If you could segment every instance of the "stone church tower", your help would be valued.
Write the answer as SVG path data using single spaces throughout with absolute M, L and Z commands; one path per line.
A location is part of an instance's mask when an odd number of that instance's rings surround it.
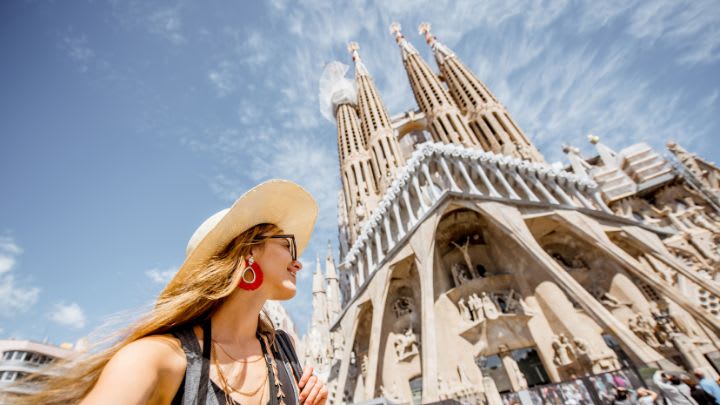
M 669 162 L 645 144 L 632 145 L 617 152 L 590 135 L 598 156 L 585 157 L 573 146 L 564 146 L 570 163 L 563 169 L 551 167 L 491 91 L 464 65 L 457 55 L 431 35 L 429 23 L 419 27 L 435 57 L 440 73 L 435 73 L 403 35 L 397 23 L 391 26 L 419 109 L 390 117 L 354 42 L 349 47 L 355 66 L 355 95 L 345 87 L 330 97 L 336 121 L 342 190 L 339 200 L 340 262 L 336 267 L 330 248 L 323 273 L 319 257 L 313 284 L 313 321 L 304 342 L 306 358 L 327 379 L 333 404 L 384 401 L 388 403 L 430 403 L 450 399 L 465 403 L 501 404 L 503 400 L 596 401 L 604 388 L 621 385 L 638 386 L 656 369 L 687 370 L 701 368 L 714 377 L 720 362 L 720 169 L 672 143 L 668 145 L 675 161 Z

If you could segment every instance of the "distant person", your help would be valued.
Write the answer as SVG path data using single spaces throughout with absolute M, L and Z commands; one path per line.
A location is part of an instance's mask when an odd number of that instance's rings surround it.
M 675 374 L 669 374 L 658 369 L 653 376 L 653 382 L 657 385 L 665 399 L 668 402 L 672 405 L 698 405 L 696 401 L 692 398 L 690 388 L 685 384 L 683 384 L 679 376 Z
M 201 224 L 189 240 L 185 261 L 173 278 L 160 294 L 152 310 L 122 333 L 111 347 L 80 360 L 45 381 L 34 380 L 45 388 L 39 393 L 13 399 L 12 404 L 70 404 L 93 405 L 122 404 L 203 404 L 324 405 L 327 399 L 327 388 L 313 373 L 312 367 L 300 368 L 292 340 L 283 330 L 277 330 L 262 309 L 267 300 L 288 300 L 296 294 L 296 274 L 302 267 L 298 259 L 310 238 L 317 215 L 317 204 L 310 194 L 293 182 L 282 180 L 269 180 L 246 192 L 229 208 L 216 213 Z
M 716 405 L 720 405 L 720 387 L 716 381 L 709 377 L 707 377 L 704 371 L 700 369 L 696 369 L 693 373 L 698 380 L 700 385 L 705 392 L 712 396 Z
M 691 395 L 694 400 L 700 405 L 715 405 L 715 398 L 711 395 L 704 391 L 699 384 L 697 380 L 690 376 L 684 375 L 681 379 L 684 384 L 690 387 Z
M 637 403 L 640 405 L 653 405 L 658 397 L 657 393 L 645 388 L 640 388 L 636 390 L 637 396 Z
M 622 386 L 617 386 L 615 389 L 615 395 L 612 401 L 612 405 L 633 405 L 634 403 L 632 400 L 626 387 Z

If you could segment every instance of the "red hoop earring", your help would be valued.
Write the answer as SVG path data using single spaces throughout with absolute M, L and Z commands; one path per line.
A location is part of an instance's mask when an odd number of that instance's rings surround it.
M 258 288 L 262 284 L 263 280 L 263 273 L 259 265 L 251 255 L 247 260 L 245 267 L 242 272 L 240 281 L 238 287 L 245 290 L 254 290 Z

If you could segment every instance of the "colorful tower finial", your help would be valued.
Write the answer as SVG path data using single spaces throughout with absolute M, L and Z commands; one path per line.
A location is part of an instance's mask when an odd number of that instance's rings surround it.
M 422 22 L 418 27 L 419 33 L 420 34 L 425 36 L 426 42 L 430 45 L 432 45 L 434 41 L 435 43 L 435 38 L 431 33 L 431 24 L 426 22 Z
M 358 51 L 361 48 L 357 42 L 352 41 L 348 43 L 347 48 L 352 57 L 355 64 L 356 76 L 363 75 L 370 75 L 367 69 L 362 61 Z
M 361 48 L 360 47 L 358 43 L 354 41 L 352 41 L 348 43 L 347 48 L 348 52 L 352 55 L 353 59 L 354 60 L 359 57 L 359 55 L 357 51 Z
M 397 22 L 392 22 L 389 27 L 390 33 L 395 35 L 396 40 L 399 44 L 401 38 L 404 38 L 401 32 L 401 25 Z

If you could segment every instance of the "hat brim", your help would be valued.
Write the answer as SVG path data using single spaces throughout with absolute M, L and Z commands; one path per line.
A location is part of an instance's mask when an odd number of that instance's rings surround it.
M 187 256 L 184 262 L 164 291 L 170 290 L 172 286 L 185 280 L 190 273 L 200 269 L 215 255 L 223 249 L 234 239 L 243 232 L 258 224 L 267 223 L 276 225 L 285 233 L 294 234 L 299 258 L 307 246 L 318 214 L 318 209 L 316 201 L 305 189 L 291 181 L 275 179 L 267 181 L 258 185 L 244 194 L 229 208 L 227 212 Z

